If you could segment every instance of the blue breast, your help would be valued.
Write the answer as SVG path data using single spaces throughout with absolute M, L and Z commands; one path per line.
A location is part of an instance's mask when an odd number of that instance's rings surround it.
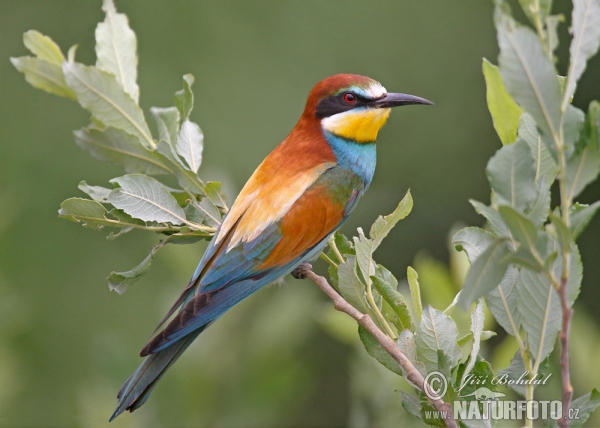
M 331 147 L 337 160 L 339 166 L 350 169 L 356 173 L 365 183 L 367 187 L 372 180 L 376 165 L 376 147 L 375 143 L 358 143 L 354 141 L 340 137 L 327 131 L 323 131 L 324 136 Z

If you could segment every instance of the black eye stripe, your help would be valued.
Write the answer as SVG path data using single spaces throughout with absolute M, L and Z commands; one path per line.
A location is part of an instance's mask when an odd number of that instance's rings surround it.
M 316 117 L 320 119 L 326 117 L 353 109 L 365 105 L 368 101 L 367 99 L 355 93 L 351 93 L 355 97 L 355 102 L 350 104 L 344 99 L 345 95 L 351 92 L 346 91 L 339 94 L 322 99 L 318 104 L 316 108 Z

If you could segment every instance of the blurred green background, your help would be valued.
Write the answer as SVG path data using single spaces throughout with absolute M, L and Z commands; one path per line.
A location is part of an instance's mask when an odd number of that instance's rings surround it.
M 409 107 L 395 110 L 379 138 L 378 168 L 371 188 L 343 230 L 348 234 L 391 211 L 409 187 L 416 201 L 413 212 L 387 239 L 375 257 L 401 279 L 410 263 L 421 273 L 425 302 L 441 308 L 456 291 L 457 269 L 447 272 L 447 262 L 454 258 L 446 242 L 454 224 L 483 225 L 468 203 L 469 197 L 489 203 L 489 190 L 484 171 L 488 159 L 500 146 L 487 111 L 481 61 L 484 56 L 496 63 L 497 52 L 491 2 L 479 0 L 379 1 L 197 1 L 117 0 L 117 9 L 127 14 L 138 37 L 141 104 L 147 114 L 149 106 L 169 106 L 185 72 L 195 74 L 196 105 L 192 117 L 205 131 L 204 162 L 200 174 L 203 179 L 221 180 L 231 200 L 267 153 L 288 134 L 301 113 L 307 93 L 322 77 L 341 72 L 366 74 L 382 82 L 389 90 L 410 93 L 435 101 L 436 107 Z M 64 50 L 77 42 L 77 58 L 84 63 L 94 63 L 94 27 L 103 17 L 100 0 L 0 0 L 0 401 L 0 427 L 105 427 L 114 406 L 117 389 L 139 362 L 137 353 L 154 327 L 191 276 L 205 244 L 167 248 L 160 252 L 149 275 L 122 296 L 109 292 L 105 279 L 111 270 L 127 270 L 143 259 L 155 239 L 135 232 L 110 242 L 101 234 L 57 218 L 60 201 L 72 196 L 84 196 L 76 188 L 80 179 L 99 186 L 123 172 L 113 166 L 96 161 L 74 144 L 72 131 L 88 124 L 89 116 L 76 103 L 33 89 L 10 64 L 9 57 L 26 55 L 21 34 L 32 28 L 52 37 Z M 208 426 L 401 426 L 418 422 L 404 414 L 397 389 L 407 390 L 406 382 L 372 362 L 359 344 L 354 323 L 337 313 L 313 284 L 288 278 L 286 287 L 270 286 L 238 306 L 202 335 L 162 381 L 142 410 L 119 417 L 113 427 Z M 585 272 L 582 294 L 577 304 L 573 330 L 573 373 L 576 397 L 600 385 L 598 286 L 600 275 L 600 219 L 595 219 L 580 240 Z M 593 59 L 582 79 L 574 103 L 585 110 L 592 98 L 600 98 L 600 58 Z M 500 335 L 491 342 L 487 354 L 497 368 L 507 364 L 515 348 Z M 559 371 L 554 369 L 554 384 L 540 391 L 541 396 L 559 397 Z M 594 183 L 580 198 L 583 203 L 600 199 L 600 184 Z M 568 45 L 559 49 L 559 70 L 565 73 Z M 570 18 L 570 2 L 558 1 L 554 8 Z M 561 37 L 567 37 L 567 24 L 561 24 Z

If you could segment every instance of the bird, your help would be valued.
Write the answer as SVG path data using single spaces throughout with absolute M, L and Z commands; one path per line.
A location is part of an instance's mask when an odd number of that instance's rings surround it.
M 126 410 L 132 412 L 144 404 L 160 379 L 199 335 L 229 309 L 264 286 L 285 276 L 301 264 L 316 259 L 333 233 L 342 226 L 372 181 L 376 164 L 376 140 L 393 107 L 416 104 L 432 105 L 427 99 L 401 93 L 389 93 L 379 82 L 368 77 L 354 74 L 336 74 L 318 82 L 309 93 L 303 113 L 292 131 L 260 164 L 244 186 L 210 242 L 187 286 L 157 327 L 139 354 L 145 358 L 135 372 L 125 381 L 117 396 L 118 402 L 111 421 Z

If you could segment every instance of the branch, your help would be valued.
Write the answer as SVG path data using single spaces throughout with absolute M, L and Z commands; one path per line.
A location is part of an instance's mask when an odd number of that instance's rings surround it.
M 390 338 L 379 329 L 368 314 L 363 314 L 351 305 L 339 294 L 332 288 L 325 278 L 314 273 L 310 264 L 303 263 L 291 273 L 295 278 L 300 279 L 307 278 L 314 282 L 334 303 L 334 308 L 349 315 L 373 335 L 373 336 L 407 373 L 406 378 L 412 383 L 418 387 L 421 391 L 425 391 L 425 380 L 421 374 Z M 440 415 L 446 415 L 444 422 L 448 428 L 457 428 L 458 426 L 453 417 L 451 405 L 439 398 L 431 401 L 437 410 L 440 411 Z M 431 387 L 427 389 L 431 392 Z
M 573 392 L 573 388 L 570 381 L 570 365 L 569 344 L 570 324 L 573 312 L 573 309 L 569 306 L 566 294 L 567 292 L 567 278 L 563 277 L 560 288 L 558 292 L 561 304 L 563 317 L 562 318 L 562 327 L 559 336 L 561 344 L 560 362 L 562 386 L 562 417 L 558 422 L 559 426 L 566 428 L 569 426 L 568 414 Z

